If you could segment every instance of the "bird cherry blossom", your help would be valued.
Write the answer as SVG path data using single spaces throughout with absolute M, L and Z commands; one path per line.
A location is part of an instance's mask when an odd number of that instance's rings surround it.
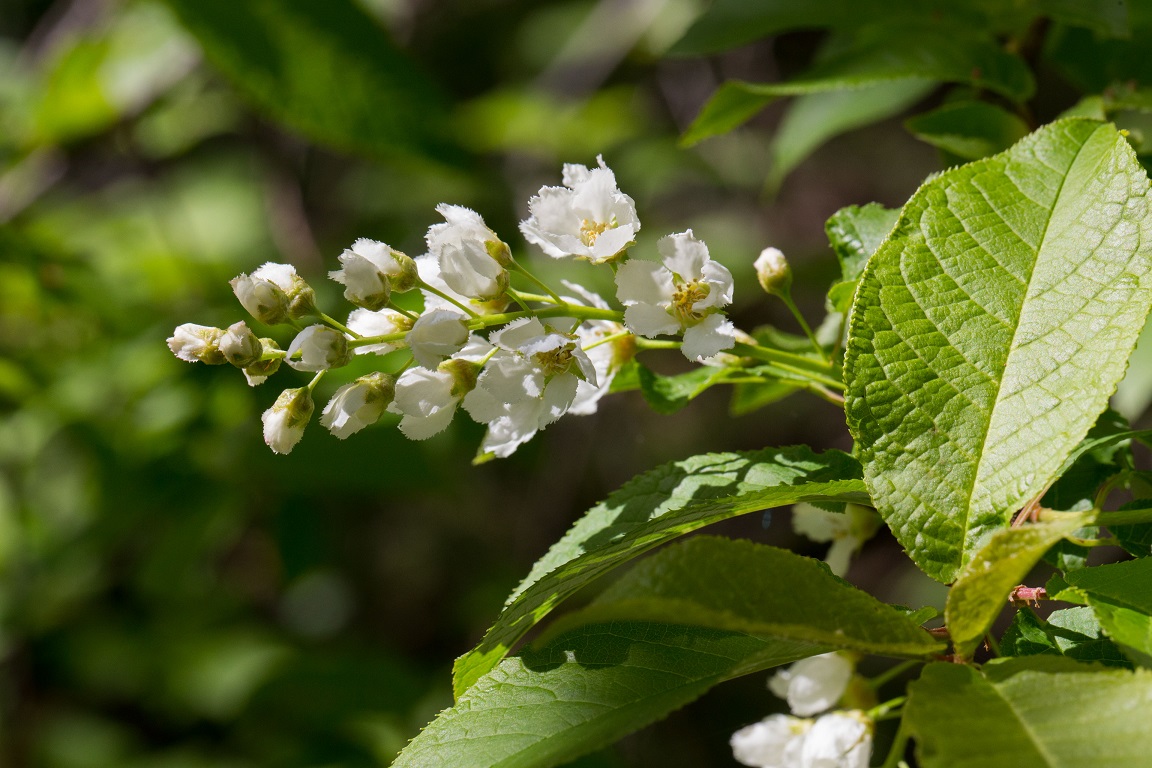
M 854 673 L 854 664 L 844 655 L 832 652 L 807 658 L 777 672 L 769 681 L 769 687 L 772 692 L 787 701 L 793 714 L 806 717 L 824 712 L 834 706 L 844 694 Z
M 242 274 L 230 281 L 234 292 L 241 304 L 253 317 L 262 322 L 274 325 L 315 313 L 315 297 L 313 289 L 299 276 L 291 265 L 269 262 L 262 265 L 250 275 Z
M 285 389 L 272 406 L 262 414 L 264 440 L 274 453 L 288 454 L 302 438 L 306 426 L 314 410 L 314 404 L 308 388 Z
M 299 333 L 291 343 L 287 351 L 286 363 L 297 370 L 316 372 L 346 365 L 350 357 L 347 339 L 341 332 L 323 325 L 310 325 Z M 300 359 L 293 359 L 298 352 Z
M 494 300 L 504 294 L 509 282 L 507 267 L 512 261 L 509 248 L 485 223 L 481 216 L 470 209 L 460 206 L 441 204 L 436 209 L 447 221 L 429 227 L 426 238 L 429 254 L 439 263 L 439 276 L 452 291 L 462 296 L 482 302 Z
M 381 242 L 361 237 L 353 243 L 352 247 L 343 251 L 339 258 L 342 269 L 328 272 L 331 279 L 345 286 L 344 297 L 353 304 L 369 310 L 380 310 L 389 304 L 392 292 L 403 292 L 411 289 L 415 284 L 417 272 L 414 262 L 411 258 Z
M 521 223 L 520 228 L 526 240 L 539 246 L 547 255 L 557 258 L 572 256 L 598 264 L 616 260 L 633 243 L 640 228 L 633 200 L 618 189 L 614 173 L 598 155 L 598 167 L 590 169 L 583 165 L 566 164 L 563 169 L 563 187 L 543 187 L 529 202 L 530 218 Z
M 330 430 L 337 438 L 342 439 L 378 421 L 394 397 L 396 380 L 393 376 L 380 372 L 374 372 L 342 386 L 335 393 L 323 411 L 320 420 L 321 424 Z

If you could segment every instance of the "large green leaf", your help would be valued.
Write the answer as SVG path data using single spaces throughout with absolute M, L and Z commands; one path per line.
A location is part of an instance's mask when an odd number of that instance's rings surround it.
M 803 642 L 757 637 L 743 633 L 678 625 L 620 622 L 582 627 L 557 638 L 545 646 L 502 661 L 462 694 L 453 707 L 444 711 L 411 742 L 394 763 L 392 768 L 541 768 L 561 764 L 610 743 L 697 698 L 714 685 L 733 678 L 831 650 L 827 647 Z
M 1086 768 L 1145 765 L 1152 750 L 1152 730 L 1148 726 L 1152 703 L 1152 672 L 1106 669 L 1043 656 L 986 664 L 983 674 L 970 666 L 950 664 L 927 665 L 920 680 L 911 683 L 905 718 L 918 744 L 919 763 L 925 768 Z
M 327 0 L 321 3 L 304 0 L 167 0 L 188 29 L 198 38 L 208 59 L 262 110 L 311 138 L 344 149 L 379 155 L 412 148 L 442 148 L 439 121 L 446 113 L 446 102 L 439 89 L 401 53 L 375 21 L 349 0 Z
M 1088 595 L 1089 599 L 1098 598 L 1119 606 L 1148 615 L 1152 615 L 1152 558 L 1140 558 L 1135 560 L 1079 570 L 1065 575 L 1065 581 Z
M 1043 491 L 1106 406 L 1152 302 L 1152 218 L 1148 214 L 1148 180 L 1124 138 L 1110 126 L 1077 118 L 1047 125 L 1005 153 L 949 171 L 927 182 L 906 205 L 894 230 L 870 261 L 856 293 L 845 365 L 847 416 L 876 506 L 916 563 L 931 576 L 947 583 L 1014 511 Z
M 994 39 L 963 26 L 929 24 L 904 27 L 872 26 L 861 29 L 850 42 L 797 78 L 783 83 L 752 83 L 733 81 L 725 83 L 710 100 L 684 135 L 683 142 L 689 144 L 734 129 L 777 98 L 874 86 L 897 81 L 916 84 L 943 82 L 965 83 L 990 90 L 1015 101 L 1027 100 L 1034 90 L 1034 83 L 1027 67 L 1021 59 L 1005 51 Z
M 699 536 L 659 552 L 624 575 L 588 607 L 557 622 L 526 651 L 505 661 L 481 678 L 413 742 L 395 765 L 508 766 L 550 766 L 605 745 L 691 700 L 722 680 L 838 648 L 889 655 L 922 657 L 942 649 L 940 644 L 904 614 L 835 577 L 823 563 L 783 550 L 745 541 Z
M 457 660 L 454 670 L 454 688 L 458 696 L 500 661 L 519 638 L 568 596 L 615 567 L 663 543 L 717 521 L 768 508 L 812 500 L 866 500 L 856 460 L 836 450 L 817 454 L 804 446 L 745 453 L 708 454 L 669 464 L 638 476 L 589 511 L 536 565 L 507 601 L 503 611 L 477 647 Z
M 550 636 L 574 625 L 635 620 L 684 624 L 737 631 L 784 640 L 800 641 L 875 654 L 918 657 L 942 651 L 944 647 L 903 612 L 885 604 L 834 576 L 824 563 L 783 550 L 746 541 L 698 535 L 659 552 L 642 561 L 598 596 L 588 607 L 558 620 L 548 631 Z
M 898 80 L 890 82 L 882 82 L 862 88 L 809 94 L 798 97 L 790 107 L 781 122 L 772 142 L 770 156 L 771 164 L 767 185 L 772 189 L 777 188 L 786 176 L 817 148 L 835 136 L 879 121 L 900 113 L 926 96 L 934 87 L 934 83 L 916 80 Z
M 945 612 L 946 624 L 957 652 L 965 656 L 969 656 L 1003 608 L 1010 593 L 1055 543 L 1091 522 L 1094 516 L 1090 513 L 1066 513 L 1051 521 L 997 531 L 983 548 L 970 560 L 949 592 Z

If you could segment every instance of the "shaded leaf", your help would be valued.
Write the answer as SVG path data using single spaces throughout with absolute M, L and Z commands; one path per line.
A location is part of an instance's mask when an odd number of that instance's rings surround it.
M 743 514 L 802 501 L 831 500 L 866 501 L 856 461 L 838 450 L 817 454 L 804 446 L 745 453 L 709 454 L 666 465 L 638 476 L 589 511 L 535 566 L 509 598 L 499 618 L 477 647 L 457 660 L 454 670 L 454 687 L 458 695 L 493 668 L 519 638 L 563 600 L 608 571 L 665 542 L 709 524 Z
M 966 656 L 970 655 L 1002 610 L 1012 589 L 1020 583 L 1054 543 L 1078 530 L 1094 518 L 1090 513 L 1064 513 L 1052 521 L 998 531 L 963 569 L 949 593 L 945 610 L 946 624 L 957 652 Z
M 938 663 L 926 667 L 921 678 L 911 684 L 904 717 L 918 744 L 918 756 L 924 768 L 1017 768 L 1021 766 L 1061 768 L 1096 768 L 1102 765 L 1141 765 L 1152 750 L 1152 729 L 1148 729 L 1148 712 L 1152 710 L 1152 671 L 1109 670 L 1042 656 L 1025 659 L 1010 659 L 986 664 L 983 674 L 970 666 Z
M 904 123 L 907 130 L 922 141 L 965 160 L 979 159 L 1007 149 L 1029 132 L 1027 124 L 1015 114 L 987 102 L 973 101 L 958 103 L 946 104 L 932 111 L 908 118 Z
M 943 582 L 952 581 L 975 552 L 1018 509 L 1047 486 L 1105 408 L 1152 301 L 1152 221 L 1147 208 L 1148 179 L 1125 141 L 1112 127 L 1087 120 L 1067 120 L 1044 127 L 1005 153 L 952 170 L 926 183 L 906 205 L 893 232 L 870 261 L 856 293 L 845 365 L 847 414 L 875 504 L 911 557 L 927 574 Z
M 1031 609 L 1023 608 L 1018 611 L 1000 643 L 1001 655 L 1008 656 L 1057 655 L 1083 661 L 1095 661 L 1106 665 L 1130 668 L 1131 664 L 1116 645 L 1102 634 L 1101 626 L 1092 609 L 1084 607 L 1054 611 L 1046 621 L 1039 619 Z

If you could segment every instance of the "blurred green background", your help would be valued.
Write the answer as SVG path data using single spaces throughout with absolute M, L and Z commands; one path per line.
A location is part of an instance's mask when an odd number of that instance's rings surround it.
M 738 325 L 775 324 L 796 331 L 785 310 L 756 291 L 751 262 L 767 244 L 786 250 L 797 272 L 797 300 L 816 322 L 835 271 L 822 222 L 842 205 L 874 201 L 898 206 L 938 164 L 936 152 L 886 123 L 833 140 L 791 175 L 771 200 L 764 191 L 774 106 L 749 129 L 681 150 L 677 138 L 722 79 L 749 75 L 775 80 L 807 64 L 819 36 L 802 32 L 709 58 L 666 58 L 665 53 L 704 7 L 702 0 L 360 0 L 169 0 L 1 0 L 0 5 L 0 765 L 42 768 L 384 765 L 450 698 L 450 661 L 476 642 L 520 577 L 583 510 L 637 472 L 695 453 L 805 442 L 821 447 L 849 447 L 841 412 L 801 396 L 736 419 L 728 416 L 725 392 L 713 390 L 673 417 L 652 414 L 635 391 L 605 399 L 597 416 L 563 419 L 507 460 L 470 466 L 481 429 L 462 418 L 444 435 L 420 444 L 403 440 L 389 419 L 342 443 L 314 423 L 291 457 L 274 456 L 261 442 L 259 415 L 283 387 L 303 385 L 307 375 L 288 371 L 252 390 L 235 369 L 187 365 L 171 356 L 163 341 L 180 322 L 224 326 L 245 317 L 226 281 L 267 261 L 291 262 L 311 281 L 330 315 L 348 312 L 327 272 L 356 237 L 377 238 L 415 255 L 441 201 L 473 207 L 545 276 L 573 278 L 610 294 L 610 282 L 587 264 L 558 264 L 527 249 L 515 228 L 540 184 L 558 184 L 562 162 L 592 164 L 601 152 L 637 205 L 643 225 L 638 253 L 652 255 L 657 237 L 691 227 L 736 275 Z M 727 736 L 773 706 L 760 678 L 725 685 L 682 713 L 578 764 L 585 766 L 730 764 Z M 924 582 L 863 563 L 856 578 L 882 597 L 924 603 Z M 783 520 L 765 530 L 755 515 L 724 530 L 801 548 Z M 676 353 L 650 362 L 669 372 L 684 366 Z M 877 564 L 895 553 L 884 541 L 871 556 Z

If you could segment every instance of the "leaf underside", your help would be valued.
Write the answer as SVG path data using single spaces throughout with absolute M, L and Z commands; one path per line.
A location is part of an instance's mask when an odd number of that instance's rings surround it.
M 1077 118 L 1048 125 L 1002 154 L 955 169 L 925 183 L 904 208 L 894 230 L 869 263 L 856 295 L 845 365 L 847 422 L 856 441 L 873 501 L 913 560 L 931 577 L 951 582 L 976 550 L 1028 500 L 1040 494 L 1107 405 L 1152 302 L 1152 222 L 1148 214 L 1148 180 L 1124 138 L 1111 126 Z

